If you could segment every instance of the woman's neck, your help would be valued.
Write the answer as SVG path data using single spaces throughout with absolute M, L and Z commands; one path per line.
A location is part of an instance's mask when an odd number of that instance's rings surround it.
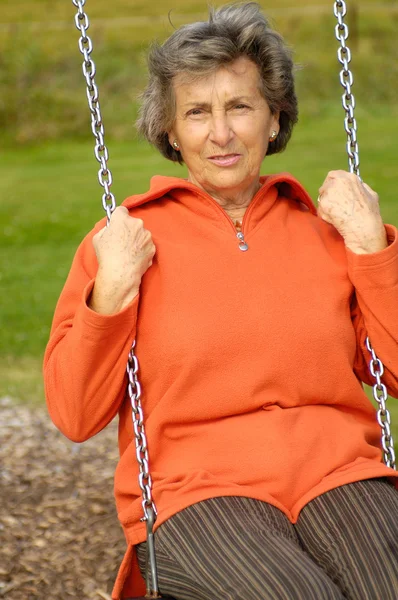
M 244 189 L 235 190 L 233 189 L 228 189 L 224 191 L 223 189 L 214 189 L 210 187 L 202 185 L 198 182 L 190 178 L 189 180 L 200 188 L 213 198 L 225 211 L 233 221 L 242 219 L 253 198 L 261 187 L 261 183 L 258 179 L 249 186 Z

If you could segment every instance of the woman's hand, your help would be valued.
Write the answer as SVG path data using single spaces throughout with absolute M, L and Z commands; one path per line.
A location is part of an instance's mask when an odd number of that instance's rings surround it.
M 343 238 L 346 246 L 355 253 L 364 254 L 377 252 L 387 247 L 388 243 L 385 228 L 380 214 L 378 194 L 362 181 L 354 174 L 339 170 L 329 172 L 322 186 L 319 190 L 318 207 L 318 215 L 324 220 L 334 226 Z
M 96 312 L 104 314 L 112 314 L 118 312 L 128 305 L 138 293 L 142 277 L 151 265 L 156 251 L 150 232 L 145 229 L 142 220 L 131 217 L 125 207 L 117 207 L 112 215 L 109 226 L 102 229 L 93 237 L 93 244 L 99 265 L 95 283 L 89 302 L 90 308 Z

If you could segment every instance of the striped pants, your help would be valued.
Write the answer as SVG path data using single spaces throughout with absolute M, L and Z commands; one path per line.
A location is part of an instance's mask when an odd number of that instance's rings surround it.
M 219 497 L 197 503 L 176 514 L 159 527 L 155 536 L 160 591 L 165 598 L 169 596 L 177 600 L 332 600 L 347 598 L 353 600 L 398 600 L 398 493 L 388 479 L 381 478 L 362 481 L 342 486 L 319 496 L 304 507 L 295 526 L 278 508 L 264 502 L 244 497 Z M 136 546 L 141 571 L 144 573 L 146 542 Z

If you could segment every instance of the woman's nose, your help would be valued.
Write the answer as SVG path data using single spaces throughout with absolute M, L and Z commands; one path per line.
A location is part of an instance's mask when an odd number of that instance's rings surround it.
M 231 140 L 233 136 L 233 132 L 231 128 L 226 115 L 214 115 L 211 120 L 210 139 L 212 142 L 222 147 L 226 146 Z

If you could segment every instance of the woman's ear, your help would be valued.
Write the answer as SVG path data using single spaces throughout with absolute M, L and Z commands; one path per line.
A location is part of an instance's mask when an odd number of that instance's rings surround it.
M 272 125 L 272 129 L 277 131 L 278 134 L 280 130 L 279 118 L 280 120 L 280 111 L 278 111 L 273 114 Z
M 176 138 L 175 134 L 173 130 L 171 130 L 167 133 L 168 137 L 168 140 L 170 145 L 173 146 L 173 142 L 174 142 Z

